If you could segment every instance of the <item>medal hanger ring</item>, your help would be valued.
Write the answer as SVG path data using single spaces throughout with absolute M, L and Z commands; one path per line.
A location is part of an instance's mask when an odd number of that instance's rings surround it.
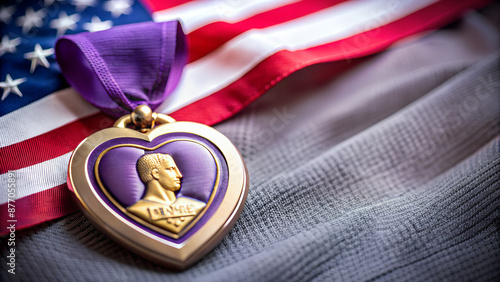
M 137 130 L 143 133 L 150 131 L 155 125 L 157 123 L 163 124 L 176 122 L 176 120 L 169 116 L 164 114 L 153 112 L 149 106 L 145 105 L 138 105 L 130 115 L 125 115 L 121 117 L 114 123 L 114 127 L 124 128 L 128 128 L 129 125 L 133 124 Z

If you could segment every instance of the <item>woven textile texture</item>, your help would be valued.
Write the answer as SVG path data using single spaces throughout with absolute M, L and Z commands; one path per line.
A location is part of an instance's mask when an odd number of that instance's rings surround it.
M 6 243 L 2 242 L 1 264 L 3 281 L 372 281 L 443 281 L 490 281 L 500 279 L 500 176 L 500 114 L 498 37 L 494 25 L 482 14 L 470 13 L 460 22 L 420 38 L 398 44 L 382 54 L 350 63 L 349 71 L 334 76 L 331 65 L 310 67 L 291 76 L 241 113 L 216 127 L 233 141 L 245 158 L 250 176 L 250 190 L 245 208 L 235 226 L 219 245 L 198 263 L 183 272 L 174 272 L 136 256 L 101 233 L 80 212 L 16 233 L 16 275 L 6 273 Z M 330 75 L 326 83 L 320 84 L 308 82 Z

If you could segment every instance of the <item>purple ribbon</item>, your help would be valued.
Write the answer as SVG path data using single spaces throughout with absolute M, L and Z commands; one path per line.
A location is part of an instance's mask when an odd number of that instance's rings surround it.
M 55 47 L 57 60 L 66 79 L 85 99 L 105 113 L 114 117 L 119 117 L 133 111 L 137 105 L 146 104 L 154 110 L 178 84 L 183 68 L 187 61 L 187 46 L 185 36 L 178 21 L 157 23 L 150 22 L 118 26 L 108 30 L 92 33 L 87 32 L 73 35 L 63 36 L 57 41 Z

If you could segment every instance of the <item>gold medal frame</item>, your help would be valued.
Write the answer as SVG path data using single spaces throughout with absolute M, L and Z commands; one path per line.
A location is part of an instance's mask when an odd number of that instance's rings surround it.
M 173 122 L 160 125 L 145 133 L 141 133 L 132 129 L 115 127 L 102 130 L 86 138 L 75 150 L 70 160 L 68 172 L 68 183 L 73 191 L 81 208 L 86 215 L 98 228 L 111 237 L 134 252 L 158 263 L 179 269 L 183 269 L 195 262 L 219 243 L 229 231 L 241 213 L 248 193 L 248 172 L 239 152 L 227 137 L 210 127 L 202 124 L 190 122 Z M 221 203 L 212 216 L 193 234 L 181 243 L 175 243 L 145 230 L 132 223 L 130 219 L 117 212 L 110 206 L 97 194 L 96 189 L 102 188 L 93 186 L 87 170 L 90 155 L 94 149 L 105 142 L 113 139 L 127 137 L 139 139 L 151 142 L 155 138 L 170 133 L 189 133 L 199 136 L 208 140 L 218 148 L 227 163 L 228 171 L 228 185 Z

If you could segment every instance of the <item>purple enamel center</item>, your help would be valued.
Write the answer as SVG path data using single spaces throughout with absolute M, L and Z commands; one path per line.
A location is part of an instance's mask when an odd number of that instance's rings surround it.
M 216 146 L 206 139 L 192 134 L 182 133 L 172 133 L 157 137 L 151 142 L 133 138 L 119 138 L 105 142 L 99 146 L 91 153 L 87 169 L 93 186 L 101 198 L 114 210 L 123 216 L 122 217 L 143 229 L 174 243 L 181 243 L 194 234 L 213 214 L 221 203 L 227 188 L 228 174 L 227 165 L 224 158 Z M 97 183 L 93 168 L 98 157 L 102 154 L 98 169 L 99 177 L 103 185 L 116 201 L 124 208 L 134 204 L 142 198 L 146 189 L 145 184 L 141 181 L 136 168 L 138 159 L 144 154 L 161 153 L 171 155 L 182 174 L 181 187 L 176 197 L 190 197 L 208 203 L 213 193 L 213 200 L 202 217 L 194 226 L 179 239 L 174 239 L 157 232 L 137 223 L 126 215 L 107 198 Z M 111 147 L 115 147 L 103 154 L 103 152 Z M 153 150 L 157 145 L 162 145 Z
M 145 192 L 146 186 L 141 180 L 137 171 L 136 167 L 138 159 L 146 154 L 161 153 L 172 156 L 183 176 L 181 184 L 182 189 L 179 192 L 177 196 L 185 196 L 199 200 L 207 203 L 213 190 L 217 175 L 217 167 L 214 158 L 208 149 L 199 143 L 185 140 L 180 140 L 168 143 L 155 150 L 145 150 L 138 148 L 129 146 L 114 148 L 104 154 L 99 165 L 99 175 L 102 182 L 107 189 L 122 206 L 127 207 L 134 204 L 141 199 Z

